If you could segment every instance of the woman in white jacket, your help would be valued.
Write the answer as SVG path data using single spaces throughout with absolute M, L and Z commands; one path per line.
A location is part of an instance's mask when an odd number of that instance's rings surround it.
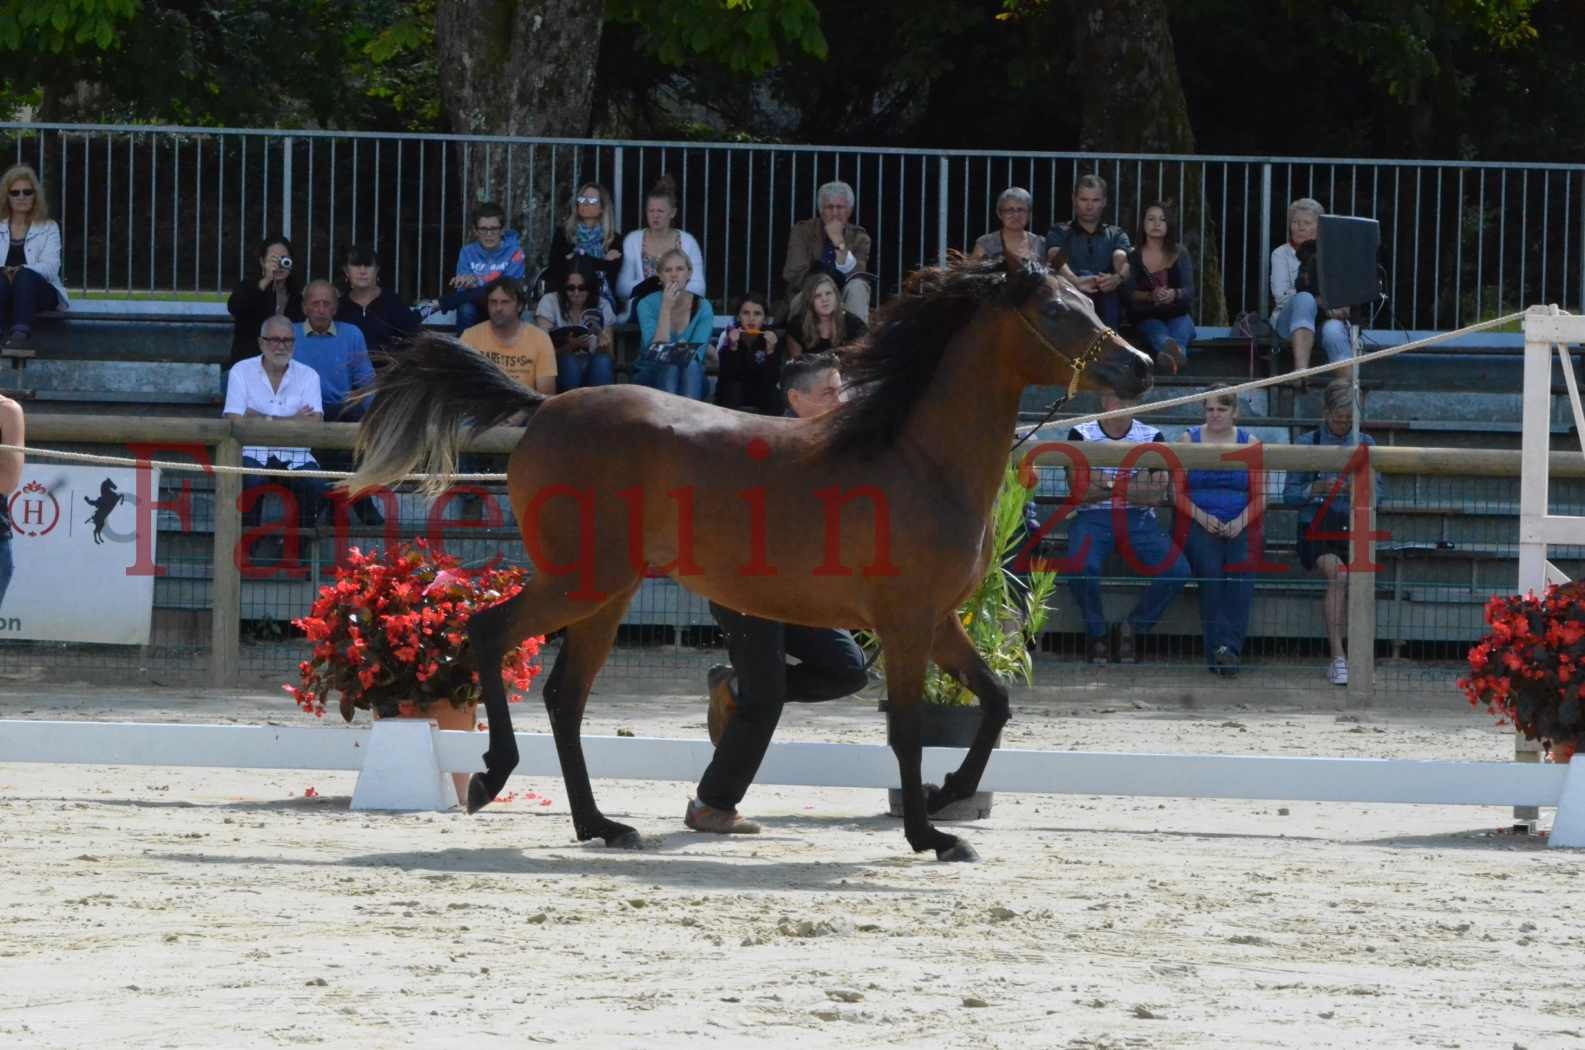
M 4 260 L 0 276 L 0 321 L 7 330 L 4 346 L 24 347 L 30 342 L 34 318 L 38 312 L 69 308 L 69 299 L 60 278 L 62 241 L 58 225 L 48 217 L 48 208 L 37 173 L 27 165 L 15 165 L 0 176 L 0 220 L 0 254 Z
M 1281 338 L 1291 340 L 1295 371 L 1308 368 L 1319 327 L 1322 346 L 1329 362 L 1352 357 L 1352 348 L 1347 324 L 1348 308 L 1329 309 L 1304 277 L 1306 270 L 1302 257 L 1313 253 L 1323 207 L 1312 198 L 1299 198 L 1288 207 L 1289 240 L 1271 252 L 1270 283 L 1274 304 L 1271 322 Z
M 669 175 L 662 175 L 646 197 L 644 228 L 632 231 L 624 238 L 622 250 L 623 260 L 616 284 L 617 297 L 626 302 L 632 302 L 661 287 L 658 271 L 659 260 L 674 249 L 683 252 L 691 262 L 692 272 L 686 291 L 702 297 L 706 290 L 702 255 L 696 239 L 686 232 L 671 227 L 678 211 L 676 183 Z

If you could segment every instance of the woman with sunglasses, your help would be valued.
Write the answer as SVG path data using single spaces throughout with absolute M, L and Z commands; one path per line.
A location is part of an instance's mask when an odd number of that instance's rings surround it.
M 614 382 L 614 365 L 612 355 L 612 327 L 616 320 L 610 305 L 595 294 L 599 279 L 591 259 L 577 256 L 558 290 L 544 294 L 536 308 L 536 324 L 550 334 L 556 351 L 558 393 L 581 387 L 606 385 Z
M 569 273 L 574 259 L 583 256 L 593 263 L 599 278 L 598 298 L 605 299 L 615 312 L 615 290 L 622 259 L 608 192 L 596 183 L 588 182 L 580 186 L 562 223 L 556 227 L 550 246 L 545 281 L 550 288 L 561 288 Z
M 6 323 L 5 347 L 25 347 L 30 343 L 33 323 L 37 312 L 68 309 L 70 304 L 59 275 L 61 259 L 61 235 L 58 225 L 50 218 L 39 178 L 30 166 L 16 164 L 0 177 L 5 192 L 0 201 L 0 254 L 5 257 L 0 277 L 0 322 Z

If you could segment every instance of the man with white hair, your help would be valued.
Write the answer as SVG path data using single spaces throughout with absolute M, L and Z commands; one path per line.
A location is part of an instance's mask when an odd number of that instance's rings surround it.
M 260 355 L 237 362 L 229 371 L 223 415 L 232 418 L 271 418 L 318 422 L 324 418 L 320 378 L 313 368 L 295 359 L 294 346 L 297 340 L 292 322 L 280 314 L 263 321 L 257 339 Z M 288 490 L 296 505 L 296 518 L 280 524 L 310 529 L 315 523 L 328 483 L 316 478 L 294 478 L 284 481 L 249 474 L 242 483 L 245 494 L 269 484 Z M 299 447 L 246 446 L 241 461 L 246 467 L 313 471 L 319 467 L 311 450 Z M 285 550 L 284 536 L 277 531 L 256 541 L 249 554 L 254 561 L 281 558 Z M 261 500 L 257 496 L 243 501 L 243 525 L 256 528 L 262 516 Z
M 815 271 L 831 275 L 841 290 L 844 308 L 866 322 L 870 321 L 870 287 L 865 279 L 850 279 L 853 275 L 867 272 L 871 238 L 863 228 L 850 222 L 856 201 L 851 186 L 841 181 L 831 181 L 820 187 L 817 196 L 818 216 L 795 223 L 790 231 L 782 276 L 789 295 L 794 297 L 788 313 L 797 313 L 800 307 L 799 294 L 807 277 Z
M 312 368 L 320 379 L 324 415 L 329 420 L 355 421 L 362 417 L 366 403 L 348 404 L 349 394 L 372 384 L 374 373 L 362 332 L 350 323 L 336 324 L 335 317 L 338 308 L 339 292 L 328 280 L 314 280 L 303 290 L 302 301 L 306 320 L 293 326 L 296 339 L 294 353 L 297 361 Z

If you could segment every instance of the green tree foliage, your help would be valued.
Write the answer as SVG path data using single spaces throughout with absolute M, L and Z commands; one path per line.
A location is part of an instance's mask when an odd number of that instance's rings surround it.
M 1086 76 L 1073 51 L 1076 0 L 606 0 L 594 126 L 661 136 L 741 137 L 856 144 L 1066 149 L 1077 146 L 1084 93 L 1108 87 Z M 1172 0 L 1166 6 L 1197 148 L 1206 152 L 1585 160 L 1584 24 L 1578 0 L 1341 0 L 1333 4 L 1231 0 Z M 0 107 L 28 102 L 45 118 L 384 129 L 441 127 L 432 0 L 0 0 Z M 579 55 L 544 56 L 548 62 L 587 62 Z
M 820 11 L 811 0 L 606 0 L 607 23 L 636 27 L 639 46 L 665 66 L 682 67 L 704 61 L 737 75 L 758 76 L 778 67 L 793 53 L 824 59 L 828 50 Z
M 366 0 L 358 5 L 331 0 L 235 0 L 222 4 L 191 0 L 7 0 L 0 8 L 0 74 L 11 98 L 37 93 L 43 118 L 175 122 L 207 125 L 389 127 L 432 122 L 437 111 L 432 59 L 416 47 L 382 52 L 379 45 L 434 5 L 432 0 Z
M 120 28 L 137 15 L 141 6 L 140 0 L 5 0 L 0 6 L 0 50 L 13 52 L 27 50 L 57 55 L 79 48 L 107 50 L 115 46 Z

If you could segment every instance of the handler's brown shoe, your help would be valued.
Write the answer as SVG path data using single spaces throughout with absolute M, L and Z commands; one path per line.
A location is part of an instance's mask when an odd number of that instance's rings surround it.
M 685 816 L 685 825 L 695 831 L 717 834 L 758 834 L 762 830 L 760 825 L 739 815 L 735 810 L 726 810 L 710 806 L 694 798 L 689 802 Z
M 709 669 L 707 677 L 709 696 L 707 716 L 707 731 L 712 744 L 718 746 L 726 724 L 736 710 L 737 700 L 734 684 L 735 673 L 729 665 L 714 665 Z

